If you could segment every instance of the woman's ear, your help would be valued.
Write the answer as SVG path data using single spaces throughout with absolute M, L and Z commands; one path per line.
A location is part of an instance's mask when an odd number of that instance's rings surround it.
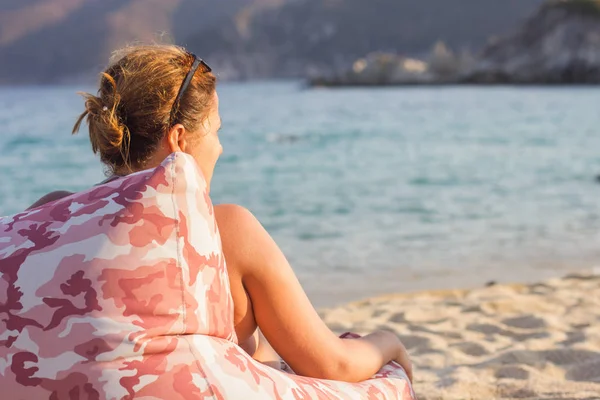
M 168 133 L 166 138 L 168 147 L 171 153 L 176 152 L 185 152 L 187 145 L 187 132 L 185 128 L 182 124 L 177 124 L 172 127 Z

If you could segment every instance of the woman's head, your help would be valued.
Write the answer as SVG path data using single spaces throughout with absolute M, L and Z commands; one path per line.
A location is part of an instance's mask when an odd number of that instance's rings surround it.
M 77 132 L 83 120 L 87 120 L 93 151 L 99 154 L 102 162 L 115 174 L 121 175 L 156 166 L 169 154 L 175 151 L 183 151 L 193 156 L 209 183 L 217 160 L 222 151 L 217 134 L 221 123 L 218 110 L 218 97 L 216 93 L 216 79 L 206 64 L 196 62 L 198 69 L 193 73 L 187 87 L 182 86 L 196 60 L 195 56 L 176 46 L 155 45 L 128 47 L 114 54 L 114 62 L 102 73 L 97 96 L 85 94 L 85 110 L 75 125 L 73 132 Z

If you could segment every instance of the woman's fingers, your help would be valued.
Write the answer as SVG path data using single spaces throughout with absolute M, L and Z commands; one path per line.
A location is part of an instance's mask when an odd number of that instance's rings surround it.
M 413 377 L 412 366 L 412 362 L 409 355 L 407 350 L 406 349 L 403 344 L 401 344 L 400 357 L 400 359 L 403 361 L 400 363 L 406 372 L 406 375 L 408 375 L 408 379 L 410 379 L 411 384 L 412 382 Z
M 400 348 L 399 353 L 395 361 L 399 363 L 404 369 L 408 376 L 410 380 L 412 384 L 413 378 L 413 368 L 412 363 L 410 359 L 410 357 L 404 345 L 400 343 Z

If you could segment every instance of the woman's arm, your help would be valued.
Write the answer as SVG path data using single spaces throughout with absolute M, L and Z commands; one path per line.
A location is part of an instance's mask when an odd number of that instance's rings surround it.
M 45 204 L 73 194 L 72 192 L 64 191 L 54 191 L 42 197 L 29 207 L 26 209 L 29 210 L 35 208 L 36 208 Z
M 252 339 L 256 341 L 257 347 L 255 351 L 252 355 L 254 359 L 264 364 L 276 369 L 282 369 L 282 364 L 279 356 L 266 339 L 263 335 L 260 329 L 256 329 Z
M 255 318 L 262 332 L 269 342 L 295 372 L 300 375 L 318 378 L 355 382 L 371 378 L 383 365 L 392 360 L 398 360 L 410 372 L 405 350 L 396 335 L 390 332 L 379 331 L 360 339 L 339 339 L 323 322 L 311 304 L 284 255 L 264 228 L 248 210 L 234 205 L 220 205 L 219 210 L 219 227 L 223 236 L 227 236 L 227 241 L 223 243 L 225 254 L 236 261 L 236 268 L 250 297 Z

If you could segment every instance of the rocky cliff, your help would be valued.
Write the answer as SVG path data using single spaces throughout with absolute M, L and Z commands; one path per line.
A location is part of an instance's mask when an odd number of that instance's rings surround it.
M 230 71 L 240 71 L 240 78 L 255 77 L 319 75 L 350 66 L 357 59 L 373 52 L 395 53 L 413 57 L 426 53 L 437 41 L 442 40 L 451 48 L 461 51 L 465 49 L 478 50 L 485 45 L 490 37 L 509 33 L 542 4 L 542 0 L 457 0 L 289 0 L 280 5 L 255 14 L 248 24 L 248 29 L 241 34 L 232 24 L 224 24 L 215 29 L 202 31 L 189 39 L 189 44 L 204 54 L 208 54 L 224 69 Z
M 11 84 L 70 81 L 79 77 L 92 77 L 106 62 L 111 50 L 130 42 L 159 40 L 186 45 L 211 63 L 223 78 L 298 77 L 349 64 L 357 58 L 374 51 L 389 51 L 415 56 L 430 48 L 439 39 L 456 49 L 469 48 L 475 50 L 481 48 L 490 36 L 507 33 L 525 17 L 538 7 L 542 0 L 463 0 L 450 2 L 446 0 L 121 0 L 0 0 L 0 83 Z
M 600 0 L 551 0 L 546 2 L 512 34 L 491 40 L 480 53 L 473 56 L 464 52 L 456 54 L 440 43 L 426 56 L 419 59 L 411 59 L 390 54 L 373 54 L 355 61 L 353 66 L 320 75 L 309 80 L 312 85 L 336 86 L 357 85 L 459 84 L 467 83 L 484 84 L 600 84 Z
M 470 71 L 466 72 L 462 80 L 475 83 L 556 84 L 575 84 L 600 83 L 600 0 L 554 0 L 548 2 L 515 33 L 492 43 L 485 48 Z

